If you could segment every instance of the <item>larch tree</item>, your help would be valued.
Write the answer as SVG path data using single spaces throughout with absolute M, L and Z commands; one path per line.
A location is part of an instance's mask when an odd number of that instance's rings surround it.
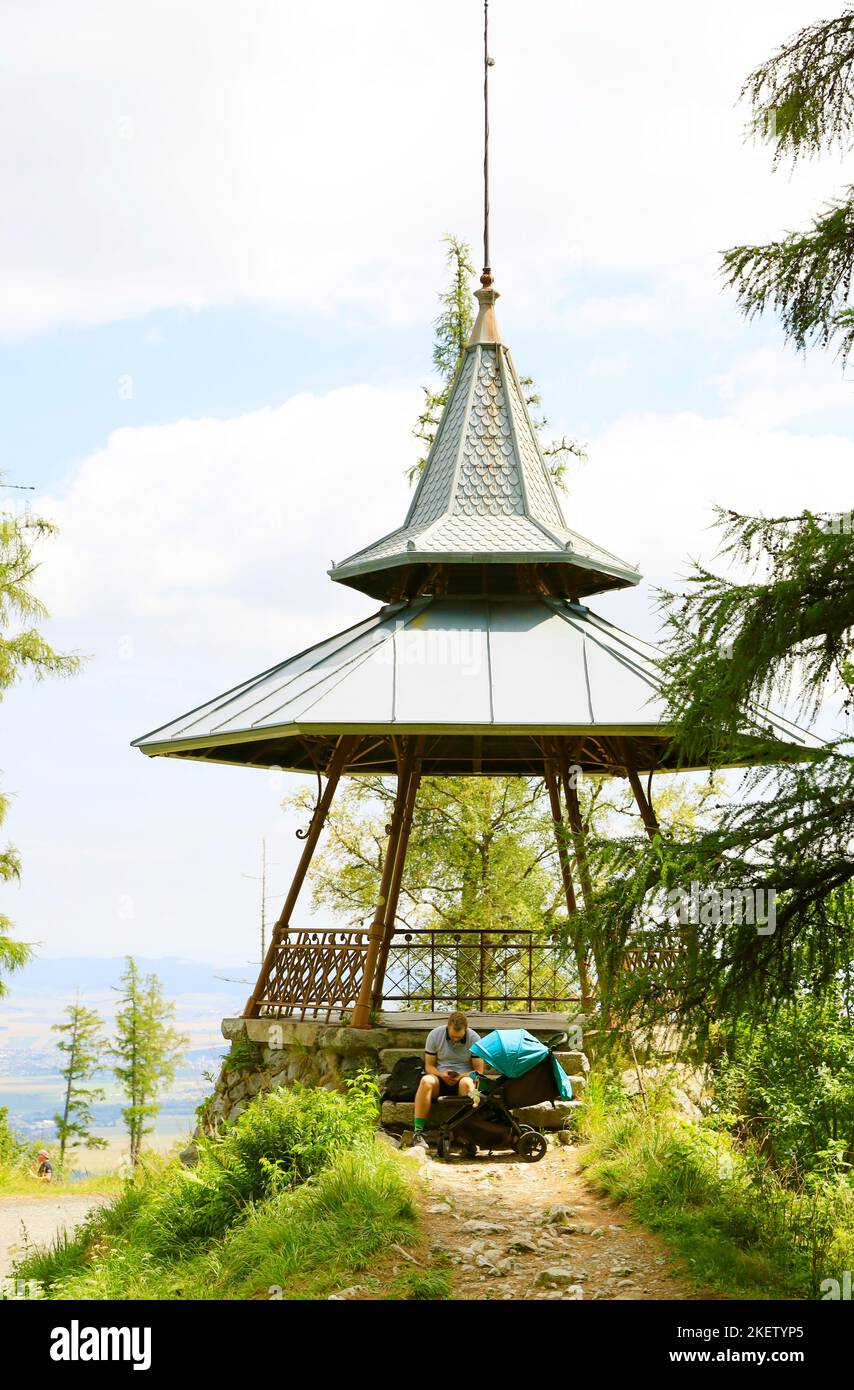
M 34 553 L 38 543 L 53 534 L 55 529 L 51 523 L 24 510 L 0 509 L 0 695 L 26 676 L 40 680 L 53 675 L 70 675 L 80 668 L 78 656 L 60 654 L 54 650 L 38 630 L 36 624 L 47 616 L 46 607 L 33 592 L 32 581 L 38 566 Z M 0 912 L 0 998 L 8 989 L 1 975 L 22 967 L 32 956 L 32 946 L 15 938 L 9 917 Z M 0 881 L 8 883 L 21 878 L 21 860 L 14 847 L 8 845 L 0 849 Z M 0 826 L 4 822 L 9 806 L 9 797 L 0 793 Z
M 425 464 L 436 435 L 442 411 L 447 401 L 474 323 L 473 296 L 475 273 L 470 245 L 455 236 L 447 235 L 444 240 L 448 248 L 446 259 L 450 269 L 448 288 L 439 295 L 441 310 L 434 324 L 433 365 L 440 379 L 438 387 L 424 387 L 424 408 L 413 431 L 427 449 L 408 472 L 409 483 L 416 481 Z M 542 451 L 553 480 L 559 486 L 565 486 L 568 463 L 572 457 L 583 462 L 586 458 L 584 446 L 565 436 L 558 440 L 541 441 Z M 529 408 L 539 409 L 542 400 L 529 376 L 520 379 Z M 539 434 L 547 427 L 548 420 L 543 418 L 533 421 Z
M 795 516 L 750 516 L 720 507 L 717 518 L 724 571 L 695 564 L 682 591 L 661 593 L 667 631 L 661 679 L 682 762 L 730 763 L 764 746 L 768 767 L 749 774 L 743 795 L 730 802 L 713 828 L 677 836 L 655 846 L 620 844 L 611 849 L 610 885 L 604 907 L 613 928 L 614 950 L 649 916 L 650 899 L 681 884 L 713 881 L 719 891 L 775 892 L 775 928 L 759 933 L 754 922 L 699 921 L 692 935 L 691 960 L 661 952 L 656 986 L 641 1000 L 627 978 L 627 1007 L 662 1013 L 676 1007 L 700 1036 L 717 1027 L 764 1019 L 779 1006 L 826 995 L 852 1000 L 854 947 L 854 760 L 850 733 L 854 699 L 854 512 L 844 505 L 838 513 L 805 512 Z M 854 341 L 854 316 L 849 301 L 854 252 L 854 188 L 850 188 L 803 232 L 793 232 L 766 246 L 741 245 L 724 254 L 724 273 L 745 316 L 775 310 L 786 338 L 798 348 L 835 344 L 844 364 Z M 772 146 L 776 163 L 854 144 L 854 8 L 838 17 L 805 27 L 748 77 L 742 93 L 752 102 L 752 129 Z M 825 745 L 798 762 L 782 755 L 757 707 L 779 701 L 793 703 L 798 717 L 809 722 L 823 712 L 829 735 Z
M 786 337 L 802 350 L 809 344 L 835 345 L 844 363 L 854 345 L 854 310 L 851 303 L 851 280 L 854 263 L 854 186 L 849 186 L 819 210 L 806 230 L 794 230 L 767 244 L 742 244 L 724 254 L 723 269 L 726 282 L 735 289 L 740 307 L 748 317 L 770 310 L 778 314 Z M 836 150 L 848 153 L 854 144 L 854 7 L 848 7 L 837 17 L 806 26 L 782 45 L 776 54 L 748 75 L 742 94 L 751 104 L 750 129 L 759 139 L 772 145 L 774 165 Z
M 189 1043 L 189 1039 L 174 1028 L 175 1005 L 163 998 L 162 986 L 157 976 L 151 973 L 143 979 L 133 958 L 127 957 L 127 966 L 119 984 L 120 1004 L 116 1019 L 116 1039 L 110 1050 L 115 1059 L 113 1070 L 123 1089 L 129 1103 L 122 1111 L 130 1142 L 130 1161 L 135 1166 L 139 1159 L 144 1135 L 153 1131 L 153 1120 L 160 1108 L 159 1096 L 174 1078 L 176 1069 Z
M 59 1168 L 63 1170 L 67 1149 L 82 1146 L 89 1148 L 105 1147 L 107 1141 L 92 1134 L 92 1103 L 105 1099 L 103 1088 L 89 1085 L 95 1072 L 104 1064 L 106 1047 L 103 1032 L 103 1022 L 97 1011 L 81 1004 L 78 991 L 75 1001 L 66 1007 L 66 1021 L 51 1026 L 60 1035 L 57 1046 L 63 1057 L 60 1073 L 64 1083 L 63 1110 L 54 1116 L 60 1148 Z

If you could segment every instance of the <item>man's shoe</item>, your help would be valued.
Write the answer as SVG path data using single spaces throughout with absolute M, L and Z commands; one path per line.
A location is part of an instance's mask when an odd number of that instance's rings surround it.
M 411 1143 L 410 1147 L 417 1147 L 426 1149 L 429 1147 L 422 1131 L 415 1131 Z

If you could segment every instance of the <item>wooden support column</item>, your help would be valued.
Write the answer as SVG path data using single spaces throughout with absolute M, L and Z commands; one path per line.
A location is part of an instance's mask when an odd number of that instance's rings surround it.
M 412 773 L 415 749 L 414 740 L 410 740 L 398 771 L 398 785 L 389 828 L 389 834 L 384 857 L 378 902 L 370 930 L 358 1001 L 353 1011 L 352 1026 L 358 1028 L 369 1028 L 373 991 L 373 984 L 383 940 L 386 909 L 394 875 L 398 847 L 402 829 L 407 790 Z
M 568 925 L 578 968 L 583 1007 L 587 1008 L 592 1000 L 592 990 L 586 953 L 577 928 L 573 921 L 577 914 L 577 905 L 561 808 L 560 793 L 554 762 L 547 758 L 544 763 L 544 776 L 549 797 L 569 919 Z
M 280 915 L 273 928 L 270 943 L 253 992 L 249 998 L 244 1013 L 244 1017 L 257 1017 L 259 1008 L 258 1001 L 274 964 L 284 931 L 288 926 L 339 781 L 349 756 L 359 741 L 357 736 L 341 736 L 338 740 L 327 769 L 326 785 L 314 811 L 298 864 Z
M 584 905 L 588 911 L 592 911 L 594 904 L 594 895 L 586 849 L 585 835 L 576 788 L 571 783 L 565 746 L 559 743 L 559 759 L 560 773 L 575 852 Z
M 588 938 L 596 969 L 596 990 L 601 1026 L 607 1028 L 610 1015 L 608 1000 L 610 979 L 608 955 L 603 942 L 597 941 L 598 933 L 594 925 L 595 897 L 587 853 L 586 836 L 576 787 L 571 782 L 566 744 L 558 739 L 558 751 L 561 780 L 574 847 L 584 906 L 590 917 L 592 929 Z
M 553 764 L 547 760 L 544 765 L 544 775 L 549 797 L 559 858 L 565 893 L 568 913 L 573 916 L 577 911 L 577 906 L 566 841 L 557 778 Z
M 383 924 L 383 937 L 378 956 L 372 993 L 372 1007 L 378 1010 L 382 1001 L 382 993 L 392 938 L 394 934 L 397 909 L 417 794 L 421 779 L 419 759 L 424 740 L 419 737 L 415 751 L 415 758 L 405 791 L 405 798 L 400 838 L 398 842 L 394 868 Z
M 622 752 L 622 760 L 646 831 L 651 841 L 661 831 L 653 809 L 645 793 L 635 765 L 631 750 L 627 739 L 622 739 L 617 740 L 618 750 Z

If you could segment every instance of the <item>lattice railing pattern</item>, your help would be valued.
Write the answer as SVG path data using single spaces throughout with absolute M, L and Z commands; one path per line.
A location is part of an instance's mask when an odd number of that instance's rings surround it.
M 395 933 L 390 948 L 383 992 L 385 1006 L 421 1007 L 433 1011 L 457 1008 L 473 1011 L 556 1011 L 579 1001 L 570 959 L 552 938 L 531 931 L 495 932 L 473 929 L 448 931 L 413 929 Z
M 286 1016 L 329 1020 L 332 1016 L 353 1008 L 358 996 L 368 943 L 368 930 L 360 928 L 288 928 L 281 932 L 271 970 L 258 998 L 260 1016 Z

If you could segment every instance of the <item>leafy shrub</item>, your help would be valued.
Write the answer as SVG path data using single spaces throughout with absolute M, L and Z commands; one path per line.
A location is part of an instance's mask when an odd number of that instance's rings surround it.
M 18 1137 L 9 1124 L 8 1115 L 8 1107 L 0 1106 L 0 1166 L 7 1166 L 20 1161 L 26 1151 L 26 1146 Z
M 730 1043 L 729 1056 L 718 1064 L 715 1095 L 723 1118 L 744 1142 L 753 1141 L 761 1147 L 763 1157 L 784 1175 L 791 1172 L 797 1184 L 802 1174 L 851 1172 L 854 1164 L 854 1029 L 841 998 L 836 994 L 785 1001 L 773 1015 L 752 1026 L 740 1025 Z
M 361 1074 L 353 1080 L 347 1095 L 299 1085 L 276 1089 L 260 1096 L 220 1135 L 199 1139 L 197 1167 L 179 1171 L 140 1208 L 137 1221 L 153 1254 L 206 1241 L 223 1234 L 255 1202 L 314 1177 L 341 1149 L 352 1147 L 372 1134 L 376 1111 L 376 1084 Z

